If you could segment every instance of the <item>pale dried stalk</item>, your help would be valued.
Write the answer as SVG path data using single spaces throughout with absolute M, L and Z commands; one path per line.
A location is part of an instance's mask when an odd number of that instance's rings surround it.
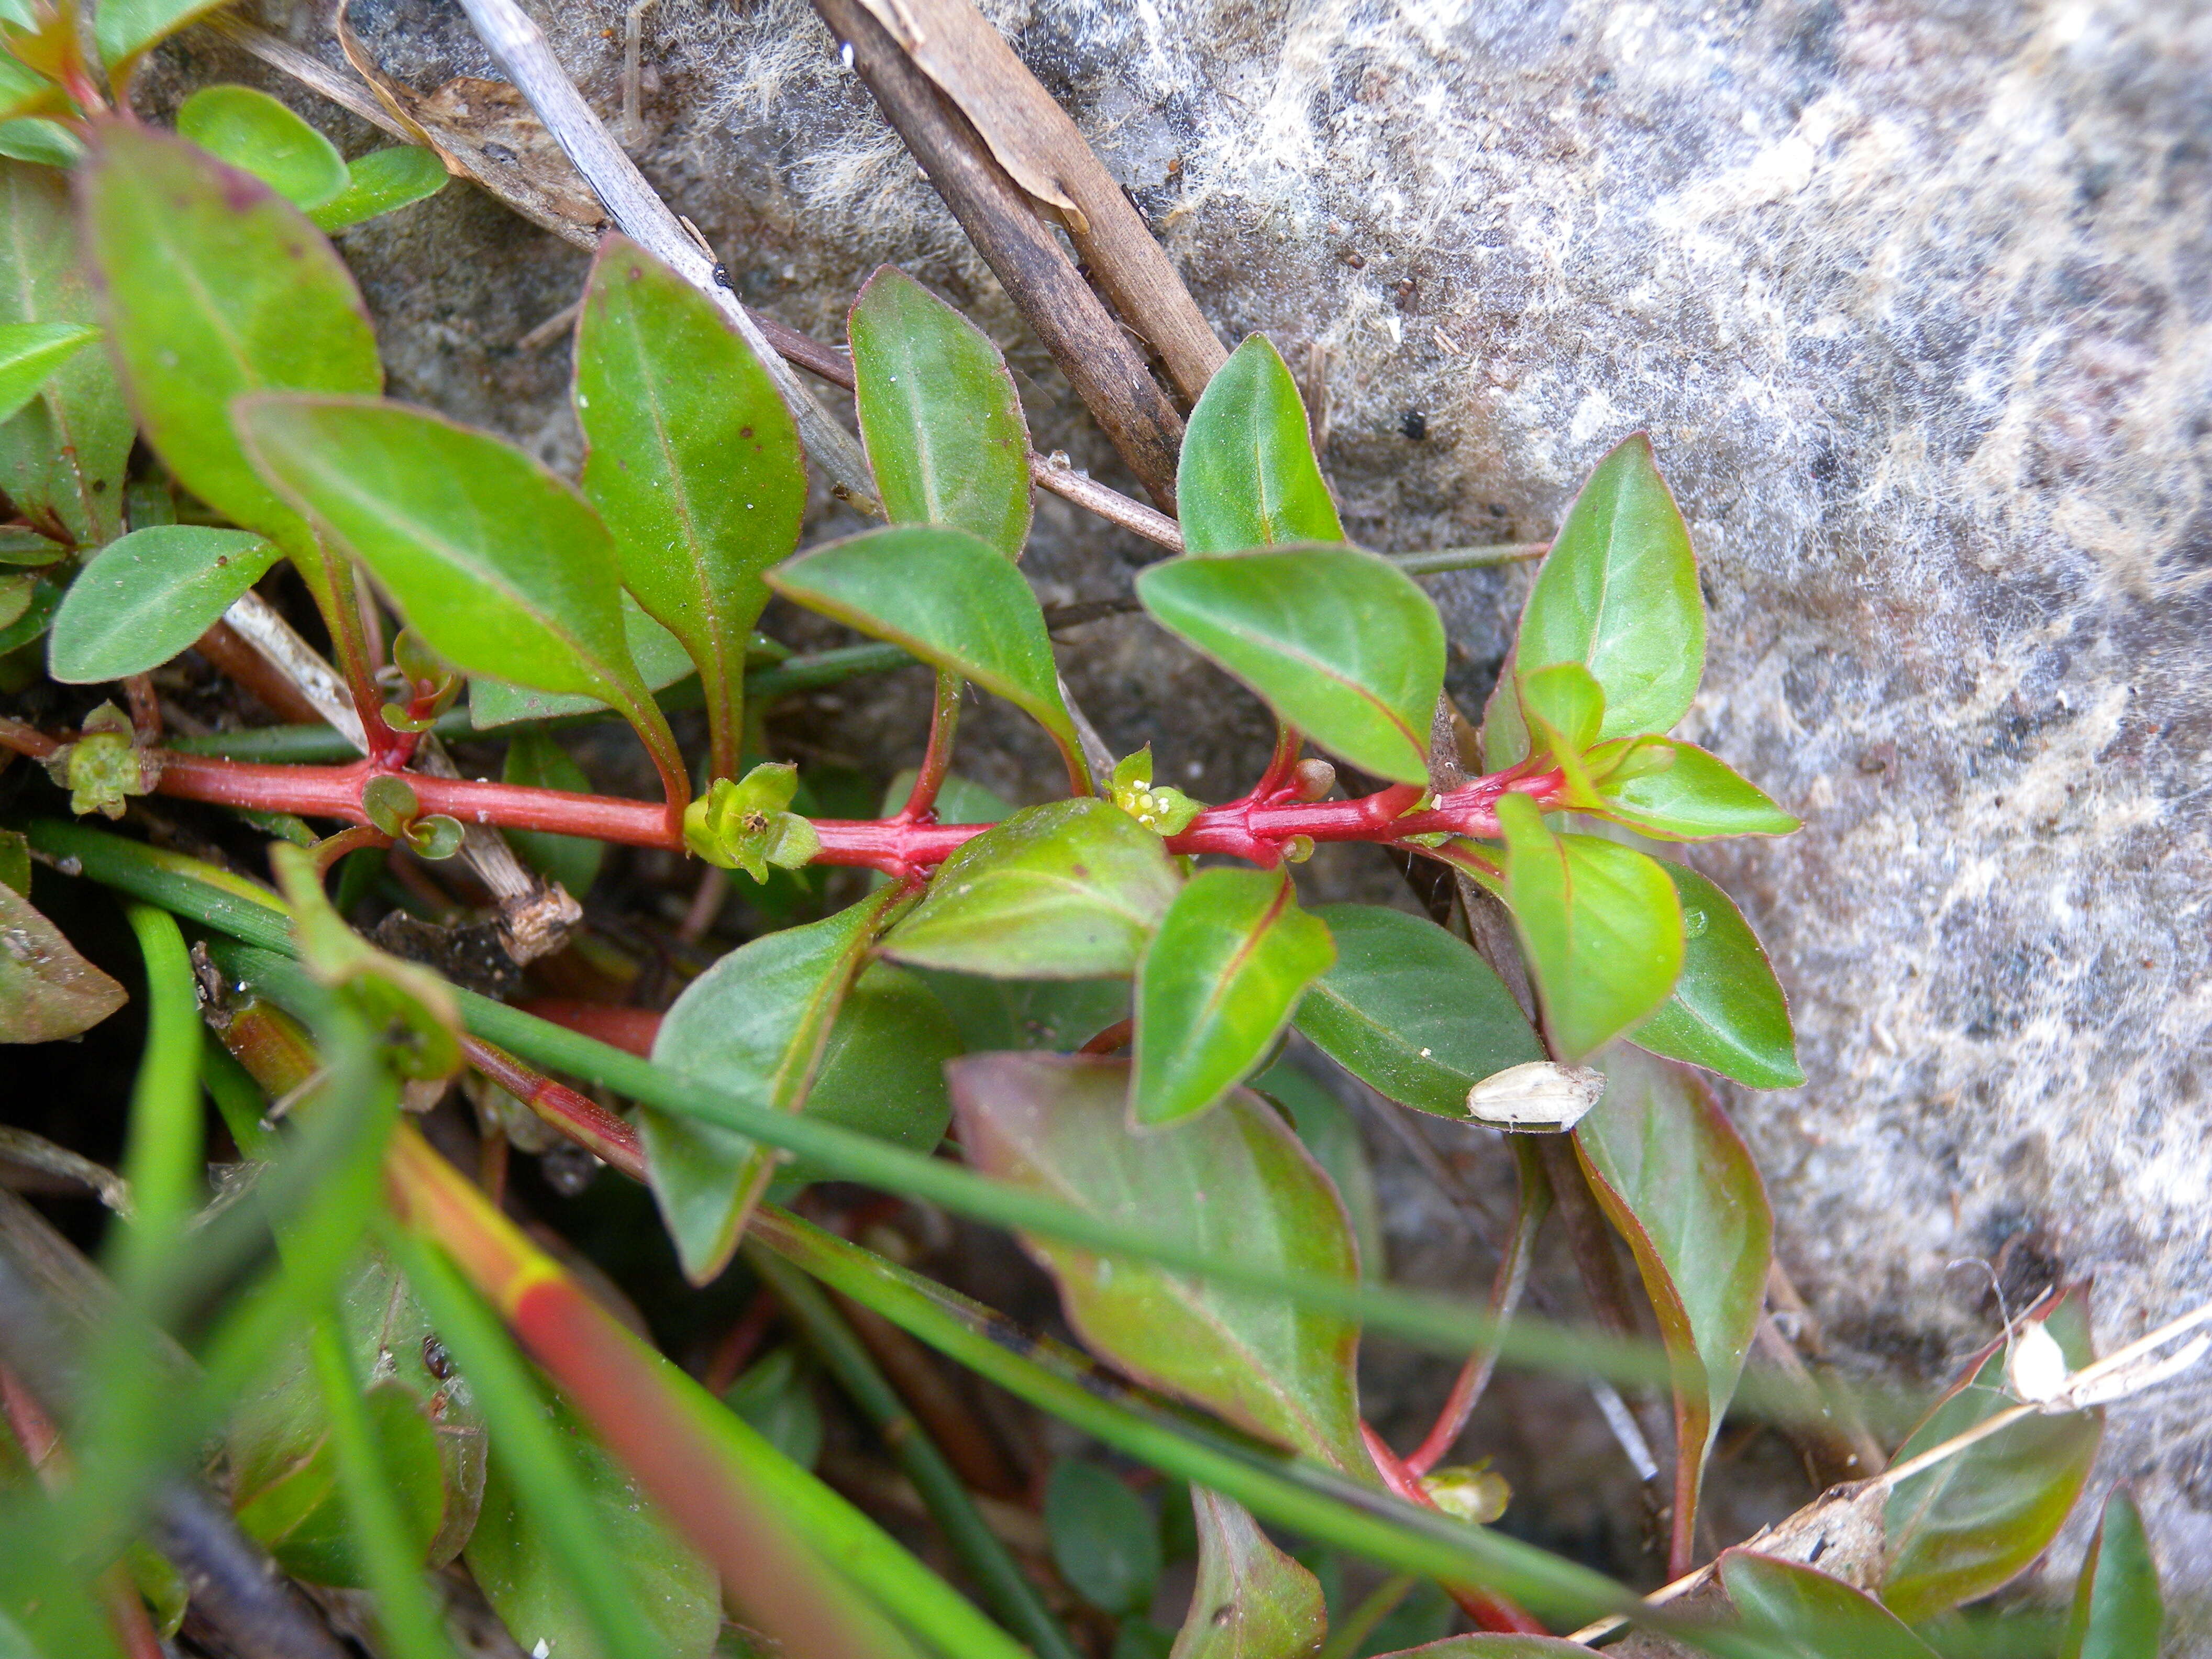
M 1869 1480 L 1832 1489 L 1797 1516 L 1761 1533 L 1761 1537 L 1788 1533 L 1801 1516 L 1841 1502 L 1862 1507 L 1905 1481 L 1962 1453 L 1977 1443 L 2031 1416 L 2060 1414 L 2112 1403 L 2157 1385 L 2203 1358 L 2212 1340 L 2200 1336 L 2166 1359 L 2142 1364 L 2152 1352 L 2203 1325 L 2212 1324 L 2212 1302 L 2207 1302 L 2068 1376 L 2065 1384 L 2044 1400 L 2023 1402 L 2003 1410 Z M 1710 1563 L 1646 1595 L 1644 1605 L 1656 1607 L 1675 1601 L 1711 1580 L 1718 1564 Z M 1572 1632 L 1566 1640 L 1588 1644 L 1622 1627 L 1628 1620 L 1614 1615 Z
M 465 823 L 460 856 L 491 893 L 501 912 L 503 944 L 515 961 L 524 963 L 562 947 L 569 928 L 582 917 L 580 905 L 556 883 L 544 882 L 526 869 L 495 828 Z M 226 612 L 224 620 L 294 685 L 349 744 L 366 755 L 368 743 L 349 691 L 336 672 L 260 595 L 249 591 Z M 437 738 L 425 734 L 415 753 L 415 766 L 431 775 L 452 778 L 460 775 Z
M 583 100 L 535 22 L 512 0 L 462 0 L 477 33 L 599 198 L 616 227 L 712 300 L 762 362 L 792 413 L 808 454 L 825 471 L 835 493 L 865 510 L 878 511 L 872 475 L 858 441 L 823 409 L 777 351 L 745 307 L 716 277 L 716 261 L 696 242 Z

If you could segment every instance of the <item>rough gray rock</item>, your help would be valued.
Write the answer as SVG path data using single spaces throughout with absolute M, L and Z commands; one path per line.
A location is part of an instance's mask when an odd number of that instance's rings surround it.
M 1834 1335 L 1872 1363 L 1929 1375 L 1993 1328 L 1986 1261 L 2016 1300 L 2058 1276 L 2095 1275 L 2099 1335 L 2110 1346 L 2212 1293 L 2212 1138 L 2205 1134 L 2212 712 L 2212 12 L 2201 4 L 1538 0 L 1071 0 L 1028 6 L 994 13 L 1152 216 L 1225 338 L 1266 329 L 1327 404 L 1328 462 L 1355 538 L 1394 550 L 1546 534 L 1589 463 L 1629 430 L 1649 428 L 1697 537 L 1713 612 L 1711 665 L 1689 728 L 1808 819 L 1799 836 L 1698 856 L 1747 906 L 1794 996 L 1810 1084 L 1733 1103 L 1772 1186 L 1784 1258 Z M 748 297 L 826 337 L 869 267 L 895 260 L 972 309 L 1016 362 L 1039 439 L 1110 471 L 1072 398 L 797 0 L 714 6 L 666 0 L 642 16 L 643 164 L 721 249 Z M 511 340 L 573 295 L 581 260 L 552 240 L 456 193 L 348 241 L 385 323 L 397 389 L 566 453 L 560 349 L 518 357 Z M 1265 729 L 1209 675 L 1115 623 L 1088 630 L 1077 685 L 1112 738 L 1158 742 L 1170 775 L 1226 793 L 1264 750 Z M 2212 1588 L 2212 1450 L 2199 1383 L 2115 1410 L 2104 1476 L 2139 1478 L 2171 1578 L 2193 1596 Z M 486 65 L 447 8 L 359 0 L 356 21 L 390 67 L 422 87 Z M 1048 503 L 1035 565 L 1053 599 L 1117 592 L 1144 550 Z M 1468 698 L 1494 672 L 1525 578 L 1475 574 L 1440 581 Z M 599 106 L 619 108 L 623 8 L 591 0 L 547 20 Z M 1007 787 L 1044 755 L 1010 737 Z

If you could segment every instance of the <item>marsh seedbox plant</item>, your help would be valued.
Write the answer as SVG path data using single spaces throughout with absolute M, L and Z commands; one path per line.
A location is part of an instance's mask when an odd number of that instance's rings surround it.
M 408 1658 L 450 1650 L 424 1571 L 460 1559 L 526 1650 L 691 1655 L 753 1638 L 723 1628 L 722 1600 L 794 1652 L 1073 1654 L 1059 1611 L 1120 1621 L 1117 1652 L 1290 1656 L 1328 1638 L 1320 1583 L 1255 1521 L 1442 1583 L 1482 1629 L 1439 1653 L 1581 1651 L 1541 1634 L 1626 1605 L 1618 1586 L 1494 1531 L 1496 1480 L 1441 1468 L 1498 1353 L 1556 1182 L 1580 1182 L 1630 1246 L 1665 1346 L 1521 1345 L 1538 1363 L 1605 1366 L 1672 1394 L 1671 1565 L 1691 1566 L 1702 1472 L 1760 1316 L 1772 1229 L 1757 1170 L 1693 1067 L 1763 1089 L 1802 1082 L 1783 994 L 1748 925 L 1712 882 L 1642 846 L 1792 831 L 1796 822 L 1711 753 L 1669 735 L 1698 689 L 1706 624 L 1688 533 L 1642 436 L 1599 462 L 1544 556 L 1467 774 L 1443 693 L 1446 639 L 1429 597 L 1393 562 L 1346 543 L 1290 374 L 1265 337 L 1244 341 L 1192 409 L 1177 483 L 1183 552 L 1139 574 L 1144 612 L 1262 699 L 1279 723 L 1273 759 L 1243 798 L 1205 805 L 1154 778 L 1149 753 L 1104 756 L 1066 696 L 1021 557 L 1031 520 L 1029 438 L 1013 383 L 988 338 L 898 270 L 877 272 L 849 319 L 857 416 L 885 526 L 800 550 L 808 485 L 799 435 L 772 380 L 706 296 L 617 234 L 602 245 L 576 319 L 574 404 L 588 453 L 573 483 L 498 438 L 388 399 L 361 297 L 323 232 L 435 188 L 418 156 L 354 162 L 259 94 L 216 88 L 186 104 L 185 138 L 109 120 L 4 169 L 8 215 L 0 367 L 8 672 L 125 691 L 66 731 L 0 721 L 0 742 L 45 764 L 82 817 L 155 794 L 223 808 L 269 831 L 276 886 L 59 817 L 7 831 L 0 1018 L 10 1041 L 67 1036 L 112 1012 L 121 994 L 28 905 L 28 855 L 131 895 L 150 1005 L 111 1313 L 51 1399 L 77 1471 L 52 1491 L 6 1480 L 0 1632 L 33 1652 L 133 1651 L 205 1583 L 162 1472 L 209 1463 L 233 1523 L 303 1582 L 374 1590 L 376 1642 Z M 738 1251 L 861 1414 L 878 1423 L 990 1619 L 812 1474 L 805 1431 L 763 1434 L 621 1327 L 397 1113 L 464 1070 L 489 1112 L 568 1139 L 649 1185 L 685 1274 L 704 1285 Z M 373 949 L 343 920 L 389 856 L 516 869 L 501 831 L 538 867 L 507 907 L 570 920 L 608 842 L 675 850 L 766 884 L 817 864 L 879 872 L 848 908 L 760 935 L 694 977 L 659 1020 L 538 1019 Z M 1928 1652 L 1908 1628 L 2010 1578 L 2044 1547 L 2081 1486 L 2095 1419 L 2050 1418 L 2038 1455 L 1907 1491 L 1872 1596 L 1813 1570 L 1736 1552 L 1722 1574 L 1735 1613 L 1676 1631 L 1713 1652 Z M 1092 1464 L 1065 1465 L 1044 1504 L 1065 1590 L 1056 1609 L 991 1530 L 823 1285 L 1194 1491 L 1199 1587 L 1179 1637 L 1148 1623 L 1159 1554 L 1149 1511 Z M 1329 1103 L 1279 1059 L 1290 1029 L 1392 1103 L 1512 1130 L 1521 1214 L 1487 1313 L 1363 1282 Z M 798 767 L 759 758 L 761 696 L 811 670 L 755 630 L 773 593 L 878 641 L 842 664 L 925 663 L 937 680 L 926 757 L 877 819 L 819 816 Z M 319 611 L 335 673 L 300 646 L 289 672 L 358 742 L 351 762 L 246 759 L 255 733 L 166 742 L 149 675 L 208 635 L 287 562 Z M 1012 1226 L 1054 1278 L 1089 1356 L 1044 1341 L 773 1202 L 830 1174 Z M 1476 1352 L 1434 1434 L 1402 1459 L 1361 1422 L 1352 1371 L 1361 1324 Z M 1322 842 L 1374 842 L 1449 872 L 1463 930 L 1376 905 L 1302 905 L 1291 872 Z M 1033 718 L 1060 754 L 1064 793 L 1013 811 L 952 773 L 958 714 L 971 686 Z M 619 716 L 652 757 L 659 799 L 594 796 L 551 734 L 565 721 Z M 2118 1500 L 2082 1607 L 2155 1607 L 2133 1514 Z M 252 1172 L 202 1223 L 204 1085 Z M 454 776 L 439 732 L 505 737 L 501 781 Z M 686 754 L 662 706 L 695 684 L 708 742 Z M 790 1357 L 732 1397 L 793 1400 Z M 130 1346 L 189 1328 L 151 1382 Z M 32 1386 L 9 1422 L 35 1439 Z

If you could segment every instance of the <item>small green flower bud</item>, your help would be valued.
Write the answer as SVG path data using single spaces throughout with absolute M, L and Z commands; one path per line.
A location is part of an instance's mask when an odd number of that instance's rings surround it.
M 45 763 L 51 777 L 70 790 L 72 813 L 81 816 L 96 811 L 111 819 L 122 817 L 127 798 L 151 793 L 159 779 L 158 765 L 138 745 L 129 718 L 112 703 L 103 703 L 84 720 L 80 739 L 55 751 Z
M 1423 1478 L 1419 1485 L 1440 1510 L 1474 1524 L 1489 1524 L 1502 1517 L 1511 1498 L 1511 1487 L 1503 1477 L 1482 1465 L 1443 1468 Z

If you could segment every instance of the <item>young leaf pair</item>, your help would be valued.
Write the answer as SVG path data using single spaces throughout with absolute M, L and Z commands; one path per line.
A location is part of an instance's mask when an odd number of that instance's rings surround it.
M 1443 684 L 1446 647 L 1443 624 L 1426 593 L 1386 560 L 1348 545 L 1313 451 L 1307 417 L 1293 380 L 1269 340 L 1249 337 L 1217 372 L 1193 410 L 1182 450 L 1177 489 L 1187 556 L 1150 566 L 1138 578 L 1138 596 L 1152 618 L 1255 691 L 1285 725 L 1373 775 L 1399 782 L 1428 783 L 1428 734 Z
M 1492 772 L 1554 778 L 1556 803 L 1646 836 L 1678 841 L 1792 831 L 1798 823 L 1709 752 L 1663 734 L 1686 713 L 1702 673 L 1705 616 L 1686 528 L 1656 466 L 1649 441 L 1638 434 L 1609 453 L 1578 495 L 1536 578 L 1507 670 L 1485 714 L 1483 763 Z M 1765 1088 L 1802 1082 L 1783 995 L 1752 933 L 1723 893 L 1700 876 L 1610 840 L 1554 830 L 1527 796 L 1509 792 L 1498 803 L 1504 872 L 1492 882 L 1512 910 L 1560 1057 L 1578 1059 L 1625 1032 L 1640 1045 Z

